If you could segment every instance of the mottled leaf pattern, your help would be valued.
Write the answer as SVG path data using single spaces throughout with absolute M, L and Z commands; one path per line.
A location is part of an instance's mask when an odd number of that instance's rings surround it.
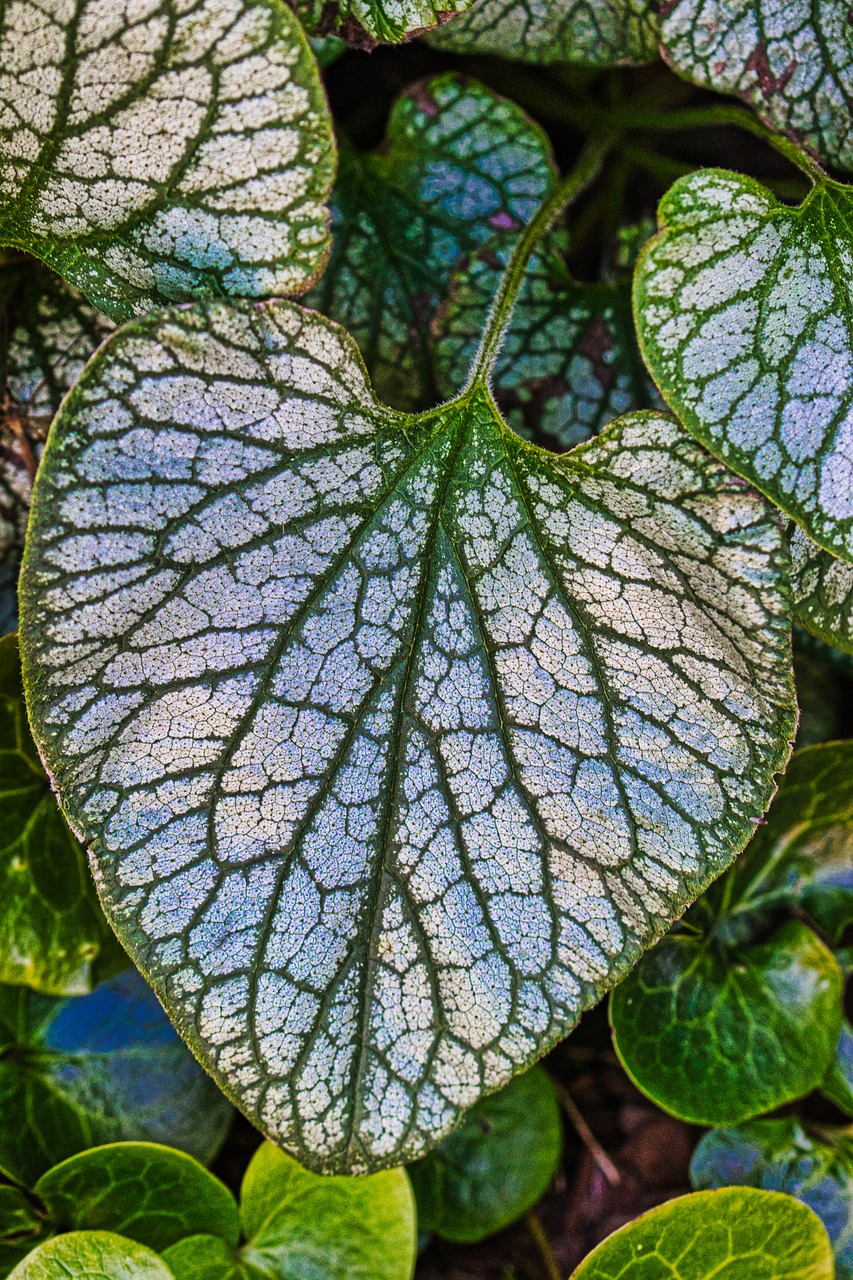
M 848 0 L 802 0 L 795 4 L 781 4 L 776 0 L 677 0 L 660 6 L 660 40 L 664 56 L 677 72 L 697 84 L 723 92 L 735 93 L 747 101 L 774 129 L 787 134 L 842 168 L 853 168 L 853 18 Z
M 627 282 L 618 280 L 582 285 L 571 278 L 565 263 L 565 237 L 559 233 L 531 260 L 492 378 L 492 391 L 503 414 L 515 431 L 541 445 L 562 451 L 590 438 L 615 417 L 632 409 L 652 407 L 656 395 L 636 347 Z M 503 237 L 489 241 L 455 270 L 446 304 L 440 308 L 433 323 L 433 349 L 440 391 L 447 396 L 464 383 L 512 247 Z
M 305 301 L 344 325 L 357 342 L 380 398 L 399 409 L 410 410 L 428 407 L 439 399 L 429 337 L 429 322 L 446 289 L 451 270 L 461 257 L 500 230 L 519 232 L 545 196 L 556 175 L 546 135 L 519 108 L 476 83 L 449 74 L 415 84 L 394 104 L 384 145 L 368 155 L 344 150 L 333 203 L 334 245 L 328 271 Z
M 660 233 L 641 254 L 635 279 L 635 315 L 644 356 L 664 396 L 690 432 L 788 512 L 820 546 L 853 561 L 853 191 L 830 180 L 817 185 L 800 208 L 783 207 L 759 182 L 730 172 L 704 170 L 678 181 L 659 205 Z
M 307 31 L 321 35 L 338 34 L 356 48 L 371 49 L 379 42 L 394 43 L 408 39 L 444 22 L 466 8 L 471 0 L 366 0 L 289 0 Z
M 622 0 L 475 0 L 468 10 L 429 38 L 439 47 L 463 53 L 486 53 L 538 63 L 572 62 L 600 66 L 643 63 L 653 60 L 658 54 L 656 24 L 650 5 Z
M 0 633 L 15 631 L 17 624 L 17 580 L 28 516 L 33 479 L 49 424 L 60 400 L 79 375 L 91 353 L 113 328 L 112 323 L 92 309 L 74 288 L 43 267 L 30 261 L 4 267 L 0 273 L 0 304 L 4 308 L 0 328 L 0 538 Z
M 791 547 L 795 614 L 801 624 L 824 641 L 853 654 L 853 564 L 839 559 L 822 550 L 800 529 L 794 528 L 791 538 Z
M 328 249 L 325 207 L 335 167 L 331 123 L 316 64 L 295 18 L 276 0 L 151 0 L 135 5 L 115 0 L 5 0 L 0 7 L 0 242 L 33 252 L 73 283 L 102 311 L 119 321 L 161 302 L 202 295 L 264 296 L 304 290 L 320 272 Z
M 633 415 L 561 458 L 530 447 L 506 429 L 485 389 L 411 420 L 376 402 L 352 344 L 338 327 L 289 303 L 197 306 L 126 326 L 91 363 L 55 422 L 38 482 L 23 585 L 25 670 L 37 736 L 71 819 L 90 843 L 111 918 L 195 1050 L 256 1123 L 314 1168 L 356 1170 L 411 1159 L 449 1130 L 464 1110 L 546 1050 L 741 848 L 767 800 L 793 731 L 785 541 L 767 505 L 660 414 Z

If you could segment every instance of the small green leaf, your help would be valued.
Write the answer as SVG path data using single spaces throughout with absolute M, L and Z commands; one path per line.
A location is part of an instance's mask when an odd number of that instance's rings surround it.
M 652 61 L 658 56 L 656 24 L 651 12 L 653 6 L 622 0 L 564 0 L 543 3 L 539 0 L 475 0 L 469 9 L 430 37 L 430 42 L 441 48 L 464 53 L 490 54 L 537 63 L 571 62 L 597 66 L 608 66 L 619 63 L 637 64 Z
M 317 314 L 282 302 L 253 307 L 216 304 L 178 309 L 125 326 L 90 364 L 55 421 L 38 481 L 23 584 L 25 663 L 36 735 L 71 820 L 87 836 L 110 919 L 200 1058 L 257 1125 L 316 1169 L 356 1171 L 416 1159 L 454 1126 L 463 1111 L 542 1055 L 742 848 L 786 758 L 793 728 L 785 539 L 768 505 L 660 414 L 633 414 L 562 457 L 530 447 L 508 430 L 484 387 L 417 419 L 393 413 L 375 400 L 347 335 Z
M 565 262 L 565 236 L 557 234 L 532 258 L 491 380 L 494 397 L 508 423 L 524 437 L 561 452 L 589 439 L 620 413 L 654 406 L 657 395 L 644 369 L 636 343 L 627 282 L 619 279 L 592 284 L 573 281 Z M 502 237 L 492 239 L 457 267 L 449 287 L 448 298 L 433 320 L 433 352 L 441 394 L 449 395 L 465 382 L 513 243 Z
M 853 565 L 836 557 L 821 549 L 800 528 L 795 528 L 791 535 L 792 580 L 795 614 L 802 626 L 827 643 L 853 654 Z
M 850 308 L 849 281 L 853 268 L 853 190 L 828 180 L 819 183 L 799 208 L 784 206 L 753 179 L 721 170 L 704 170 L 677 181 L 658 207 L 660 233 L 643 249 L 635 276 L 635 314 L 643 355 L 662 393 L 692 435 L 789 513 L 822 548 L 853 561 L 853 313 Z
M 171 1272 L 161 1258 L 145 1246 L 106 1231 L 80 1231 L 66 1234 L 49 1240 L 28 1255 L 11 1273 L 10 1280 L 175 1280 Z
M 98 980 L 127 966 L 127 958 L 104 917 L 91 878 L 84 851 L 62 815 L 31 736 L 24 704 L 17 636 L 13 635 L 0 639 L 0 983 L 22 984 L 52 995 L 77 995 L 89 992 Z
M 97 308 L 118 321 L 163 302 L 210 295 L 263 296 L 304 291 L 322 270 L 328 247 L 325 207 L 335 168 L 331 121 L 316 64 L 295 17 L 277 0 L 162 0 L 127 13 L 120 7 L 108 13 L 97 0 L 15 0 L 0 7 L 0 109 L 4 123 L 0 146 L 0 242 L 35 254 L 81 290 Z
M 114 327 L 90 307 L 76 290 L 33 260 L 0 268 L 0 304 L 3 313 L 0 328 L 0 369 L 6 385 L 0 385 L 0 635 L 17 629 L 17 581 L 36 467 L 52 416 L 95 348 Z
M 571 1280 L 723 1280 L 835 1280 L 832 1250 L 824 1226 L 811 1210 L 788 1195 L 739 1187 L 694 1193 L 665 1203 L 625 1226 L 600 1244 L 572 1274 Z
M 344 149 L 333 201 L 333 250 L 327 272 L 305 301 L 344 325 L 358 344 L 380 399 L 403 410 L 426 408 L 438 399 L 429 328 L 430 320 L 445 293 L 453 265 L 500 229 L 519 233 L 553 183 L 556 172 L 547 136 L 518 107 L 477 83 L 449 73 L 414 84 L 394 103 L 383 146 L 367 154 Z
M 421 1161 L 409 1168 L 418 1209 L 418 1229 L 435 1232 L 443 1238 L 464 1243 L 478 1241 L 499 1231 L 524 1214 L 541 1198 L 554 1177 L 562 1153 L 562 1123 L 558 1101 L 549 1077 L 542 1068 L 536 1067 L 512 1080 L 504 1089 L 478 1103 L 466 1116 L 461 1126 Z
M 331 32 L 339 34 L 351 45 L 357 48 L 371 50 L 380 42 L 395 43 L 408 39 L 438 25 L 466 8 L 472 0 L 290 0 L 291 5 L 307 30 L 313 34 L 327 35 Z
M 18 1186 L 0 1184 L 0 1277 L 6 1277 L 20 1260 L 28 1254 L 41 1241 L 52 1233 L 52 1229 L 42 1208 L 35 1199 Z
M 694 1154 L 691 1166 L 691 1179 L 695 1187 L 705 1189 L 737 1185 L 787 1193 L 808 1206 L 821 1219 L 828 1233 L 835 1255 L 837 1280 L 853 1280 L 853 1137 L 847 1131 L 822 1129 L 813 1133 L 804 1128 L 795 1117 L 785 1119 L 756 1121 L 736 1129 L 719 1129 L 705 1135 Z
M 334 1280 L 411 1280 L 416 1257 L 416 1224 L 414 1200 L 407 1174 L 400 1167 L 363 1178 L 324 1177 L 311 1173 L 269 1142 L 258 1149 L 250 1164 L 241 1189 L 241 1213 L 246 1241 L 240 1256 L 261 1274 L 295 1280 L 313 1280 L 319 1274 Z
M 146 1245 L 159 1253 L 182 1237 L 204 1232 L 218 1236 L 233 1247 L 238 1242 L 240 1222 L 236 1202 L 226 1187 L 193 1158 L 180 1151 L 148 1142 L 125 1142 L 97 1147 L 73 1156 L 52 1168 L 34 1186 L 58 1230 L 101 1229 L 112 1231 Z
M 176 1280 L 270 1280 L 270 1272 L 260 1272 L 241 1258 L 239 1252 L 231 1247 L 220 1237 L 208 1235 L 189 1236 L 163 1251 L 163 1258 Z M 327 1273 L 322 1280 L 329 1280 Z
M 821 1084 L 833 1059 L 841 1028 L 842 973 L 832 954 L 807 926 L 791 920 L 763 943 L 747 947 L 726 947 L 715 935 L 671 934 L 646 955 L 611 997 L 611 1019 L 617 1053 L 633 1081 L 653 1100 L 675 1116 L 697 1123 L 737 1123 L 805 1095 Z
M 224 1138 L 231 1109 L 179 1040 L 153 995 L 135 972 L 129 971 L 100 985 L 91 995 L 65 1000 L 32 994 L 25 989 L 0 986 L 0 1170 L 29 1187 L 57 1162 L 97 1144 L 128 1139 L 166 1141 L 203 1159 L 211 1159 Z

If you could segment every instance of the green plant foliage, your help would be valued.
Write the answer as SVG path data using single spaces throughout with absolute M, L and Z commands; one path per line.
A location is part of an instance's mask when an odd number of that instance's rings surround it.
M 853 1118 L 853 1027 L 844 1017 L 834 1060 L 827 1075 L 821 1085 L 821 1092 L 827 1097 L 845 1114 Z M 845 977 L 849 977 L 849 972 L 845 972 Z
M 71 1233 L 51 1239 L 26 1256 L 11 1274 L 10 1280 L 175 1280 L 162 1258 L 146 1247 L 109 1231 L 84 1231 Z
M 325 35 L 336 32 L 354 47 L 371 50 L 379 42 L 394 43 L 408 39 L 444 22 L 467 7 L 472 0 L 404 0 L 290 0 L 293 8 L 308 31 Z
M 802 625 L 825 642 L 853 654 L 853 565 L 822 550 L 799 528 L 795 528 L 791 535 L 792 577 L 796 616 Z
M 452 266 L 499 230 L 520 232 L 555 180 L 554 162 L 546 135 L 518 107 L 475 82 L 448 73 L 413 85 L 394 104 L 383 145 L 368 154 L 343 148 L 333 202 L 333 251 L 327 271 L 305 301 L 344 325 L 358 344 L 380 399 L 403 410 L 425 408 L 439 399 L 429 332 L 430 321 L 447 288 Z
M 849 306 L 849 279 L 853 269 L 853 192 L 835 181 L 820 180 L 800 207 L 785 207 L 751 178 L 720 170 L 702 170 L 675 183 L 658 207 L 660 232 L 643 250 L 635 277 L 635 314 L 643 354 L 664 397 L 693 435 L 791 515 L 820 547 L 853 561 L 853 319 Z
M 56 1230 L 103 1229 L 118 1233 L 160 1252 L 184 1237 L 204 1232 L 218 1237 L 233 1247 L 239 1239 L 240 1223 L 236 1202 L 228 1189 L 193 1158 L 184 1153 L 162 1145 L 143 1142 L 128 1142 L 95 1147 L 57 1164 L 39 1179 L 34 1188 Z
M 17 636 L 0 639 L 0 982 L 25 985 L 52 995 L 86 994 L 100 978 L 127 966 L 127 958 L 103 916 L 81 845 L 69 829 L 52 792 L 29 729 L 23 697 Z
M 621 413 L 654 406 L 655 393 L 639 355 L 632 320 L 629 288 L 625 278 L 586 284 L 573 280 L 565 262 L 566 236 L 556 234 L 531 261 L 491 380 L 494 397 L 508 423 L 524 437 L 561 451 L 587 440 Z M 435 316 L 433 351 L 440 393 L 450 396 L 465 381 L 514 241 L 495 237 L 456 267 L 446 302 Z
M 18 1186 L 0 1184 L 0 1277 L 6 1277 L 19 1261 L 29 1253 L 45 1238 L 51 1233 L 48 1220 L 37 1200 Z
M 178 1039 L 153 995 L 132 970 L 101 984 L 91 995 L 64 1000 L 34 994 L 25 988 L 0 987 L 0 1171 L 28 1187 L 57 1162 L 97 1144 L 126 1139 L 164 1140 L 203 1159 L 211 1159 L 222 1142 L 230 1117 L 230 1107 Z
M 475 0 L 465 13 L 431 36 L 431 42 L 439 47 L 465 53 L 487 53 L 537 63 L 574 62 L 598 66 L 610 66 L 617 63 L 646 63 L 658 56 L 658 44 L 656 26 L 650 6 L 625 0 L 566 0 L 560 3 L 550 3 L 546 0 Z
M 414 1199 L 406 1172 L 399 1168 L 362 1178 L 322 1177 L 306 1170 L 269 1142 L 256 1152 L 244 1178 L 241 1194 L 241 1213 L 245 1242 L 236 1253 L 209 1235 L 188 1238 L 164 1252 L 176 1280 L 313 1280 L 321 1275 L 325 1280 L 411 1280 L 417 1247 Z
M 723 1280 L 834 1280 L 833 1253 L 824 1226 L 811 1210 L 788 1195 L 742 1187 L 700 1192 L 670 1201 L 645 1214 L 606 1239 L 573 1273 L 571 1280 Z
M 0 367 L 3 381 L 0 385 L 0 634 L 14 631 L 17 626 L 17 578 L 23 547 L 33 479 L 47 429 L 63 395 L 78 377 L 93 350 L 114 327 L 87 304 L 79 292 L 33 260 L 21 260 L 0 268 Z
M 825 1129 L 809 1131 L 794 1116 L 783 1119 L 756 1121 L 738 1128 L 715 1130 L 705 1135 L 694 1154 L 691 1166 L 691 1179 L 695 1187 L 703 1189 L 739 1185 L 786 1193 L 795 1197 L 814 1211 L 826 1227 L 835 1255 L 837 1280 L 851 1280 L 853 1276 L 853 1136 L 846 1131 Z
M 476 1104 L 456 1130 L 422 1160 L 409 1167 L 418 1210 L 418 1226 L 421 1231 L 433 1231 L 445 1238 L 464 1243 L 477 1241 L 499 1231 L 525 1213 L 541 1198 L 554 1177 L 562 1152 L 562 1123 L 558 1101 L 549 1077 L 542 1068 L 536 1067 L 512 1080 L 504 1089 Z
M 335 168 L 332 127 L 316 64 L 299 26 L 285 5 L 271 0 L 161 0 L 127 14 L 120 6 L 108 13 L 98 0 L 9 1 L 0 10 L 0 114 L 0 242 L 34 253 L 80 289 L 99 310 L 119 321 L 165 301 L 214 294 L 259 296 L 304 291 L 322 270 L 328 247 L 325 207 Z
M 736 1123 L 807 1094 L 821 1084 L 833 1060 L 841 1028 L 842 975 L 833 955 L 809 928 L 798 922 L 787 922 L 765 942 L 750 946 L 727 946 L 711 931 L 706 935 L 677 934 L 669 936 L 644 957 L 610 999 L 616 1049 L 629 1075 L 654 1101 L 678 1117 L 699 1123 Z
M 714 1124 L 736 1123 L 802 1095 L 832 1079 L 841 1029 L 842 973 L 834 957 L 805 924 L 790 922 L 763 938 L 781 908 L 795 906 L 809 913 L 826 933 L 836 938 L 853 915 L 853 742 L 842 742 L 802 749 L 794 755 L 763 825 L 759 826 L 743 858 L 688 913 L 684 925 L 649 952 L 612 997 L 611 1014 L 618 1051 L 634 1080 L 659 1104 L 687 1119 Z
M 538 451 L 507 430 L 482 382 L 435 412 L 409 420 L 377 403 L 347 335 L 316 313 L 274 302 L 258 309 L 220 304 L 174 310 L 124 328 L 91 363 L 54 423 L 37 487 L 23 582 L 25 662 L 36 734 L 71 819 L 91 842 L 108 915 L 197 1054 L 256 1123 L 315 1169 L 355 1171 L 415 1159 L 453 1127 L 461 1112 L 525 1067 L 561 1037 L 743 846 L 786 758 L 793 727 L 784 538 L 768 506 L 659 414 L 630 415 L 563 457 Z M 82 669 L 73 665 L 93 625 L 100 631 Z
M 802 747 L 831 742 L 842 737 L 849 724 L 847 708 L 853 705 L 853 681 L 833 657 L 836 653 L 807 634 L 795 632 L 794 655 L 795 680 L 800 717 L 798 726 L 796 745 Z

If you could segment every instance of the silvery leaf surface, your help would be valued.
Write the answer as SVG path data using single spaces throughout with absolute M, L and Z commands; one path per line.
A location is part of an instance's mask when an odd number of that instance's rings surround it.
M 467 7 L 471 0 L 394 0 L 330 0 L 289 0 L 307 32 L 323 36 L 333 34 L 343 37 L 349 44 L 357 48 L 371 50 L 379 43 L 397 43 L 421 34 L 447 21 Z
M 819 546 L 848 561 L 853 555 L 853 190 L 829 180 L 818 184 L 800 207 L 783 206 L 755 180 L 723 170 L 702 170 L 676 182 L 658 207 L 660 231 L 641 253 L 635 276 L 635 317 L 644 358 L 665 399 L 694 436 L 787 512 Z
M 439 399 L 428 325 L 448 286 L 451 271 L 463 256 L 501 230 L 510 238 L 516 238 L 554 182 L 556 169 L 545 132 L 515 105 L 480 84 L 451 73 L 415 83 L 394 103 L 384 143 L 374 152 L 358 153 L 344 148 L 333 201 L 333 250 L 327 272 L 305 301 L 344 325 L 358 344 L 377 391 L 384 401 L 405 411 L 429 407 Z
M 129 6 L 115 0 L 4 0 L 0 7 L 0 242 L 34 253 L 80 289 L 99 310 L 119 321 L 168 301 L 208 295 L 265 296 L 305 290 L 321 272 L 328 252 L 326 202 L 336 166 L 332 126 L 316 63 L 296 19 L 278 0 L 150 0 Z
M 512 434 L 483 386 L 416 418 L 395 413 L 376 401 L 353 343 L 336 324 L 290 303 L 185 307 L 124 326 L 92 361 L 56 418 L 37 482 L 22 585 L 25 676 L 35 733 L 72 824 L 85 835 L 110 919 L 198 1056 L 254 1123 L 316 1170 L 354 1172 L 413 1160 L 451 1129 L 464 1110 L 543 1054 L 742 849 L 786 759 L 794 727 L 786 541 L 772 508 L 661 413 L 630 414 L 569 455 L 547 454 Z
M 794 527 L 791 537 L 792 579 L 795 615 L 800 624 L 825 642 L 849 653 L 853 653 L 853 564 L 839 559 L 822 550 L 798 528 Z

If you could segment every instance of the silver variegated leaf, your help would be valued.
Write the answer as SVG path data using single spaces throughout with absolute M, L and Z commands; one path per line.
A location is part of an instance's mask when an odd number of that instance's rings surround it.
M 792 575 L 795 616 L 802 625 L 825 642 L 853 654 L 853 564 L 839 559 L 822 550 L 798 528 L 794 527 L 791 538 Z
M 566 62 L 605 66 L 621 63 L 640 64 L 654 60 L 658 56 L 657 25 L 651 5 L 629 0 L 475 0 L 471 7 L 429 38 L 438 47 L 464 53 L 492 54 L 537 63 Z
M 326 202 L 334 173 L 335 157 L 331 123 L 316 63 L 295 17 L 276 0 L 5 0 L 0 5 L 0 242 L 33 252 L 79 288 L 102 311 L 118 321 L 165 301 L 210 295 L 264 296 L 305 290 L 320 273 L 328 251 Z
M 658 207 L 661 231 L 642 252 L 635 277 L 635 314 L 643 355 L 664 397 L 693 435 L 791 515 L 822 548 L 853 561 L 853 190 L 826 179 L 796 209 L 780 204 L 759 182 L 727 171 L 707 170 L 677 181 Z
M 289 0 L 307 31 L 319 35 L 337 34 L 356 48 L 371 50 L 380 42 L 395 43 L 409 39 L 445 22 L 466 8 L 470 0 L 358 0 Z
M 71 821 L 87 840 L 110 919 L 197 1054 L 256 1124 L 315 1169 L 355 1171 L 412 1160 L 448 1131 L 467 1107 L 546 1051 L 743 847 L 786 759 L 794 726 L 785 539 L 769 506 L 662 414 L 628 415 L 588 444 L 558 458 L 524 442 L 507 429 L 484 386 L 426 414 L 406 418 L 376 402 L 351 339 L 319 314 L 278 303 L 186 307 L 125 326 L 92 361 L 56 418 L 37 483 L 22 585 L 25 674 L 35 734 Z

